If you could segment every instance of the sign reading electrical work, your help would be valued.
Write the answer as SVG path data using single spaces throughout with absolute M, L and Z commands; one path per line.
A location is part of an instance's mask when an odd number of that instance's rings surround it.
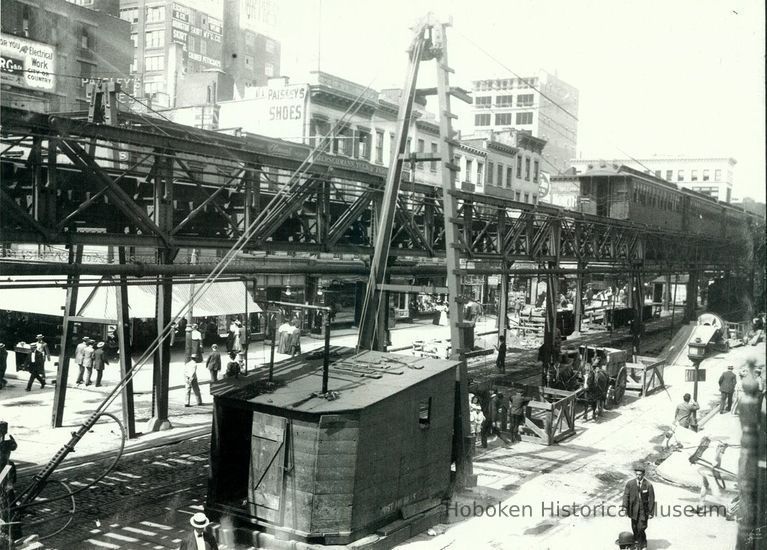
M 308 94 L 308 85 L 300 85 L 249 87 L 245 89 L 243 99 L 221 103 L 219 122 L 221 128 L 240 127 L 243 131 L 300 142 L 303 135 Z
M 10 35 L 0 34 L 0 78 L 2 82 L 26 88 L 50 91 L 55 91 L 55 67 L 56 53 L 55 48 L 49 45 Z

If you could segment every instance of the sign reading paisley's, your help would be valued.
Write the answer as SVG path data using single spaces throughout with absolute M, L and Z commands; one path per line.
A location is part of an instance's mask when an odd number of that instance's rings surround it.
M 0 34 L 0 81 L 27 88 L 49 91 L 55 91 L 55 73 L 56 51 L 53 46 L 6 34 Z

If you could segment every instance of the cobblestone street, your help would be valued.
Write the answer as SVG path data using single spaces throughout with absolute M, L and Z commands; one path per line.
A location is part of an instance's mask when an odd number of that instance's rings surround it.
M 69 513 L 70 501 L 66 499 L 41 507 L 35 507 L 35 513 L 24 526 L 27 533 L 38 530 L 45 546 L 64 550 L 68 548 L 176 548 L 181 535 L 189 531 L 189 515 L 201 510 L 207 482 L 209 436 L 205 434 L 154 449 L 129 454 L 120 460 L 115 470 L 94 486 L 75 496 L 78 505 L 70 525 L 61 533 L 45 538 L 63 526 Z M 90 483 L 112 463 L 114 457 L 104 457 L 71 467 L 55 477 L 75 490 Z M 50 490 L 43 493 L 42 498 L 61 496 L 63 492 L 57 484 L 49 484 Z M 31 471 L 20 477 L 20 487 L 31 481 Z

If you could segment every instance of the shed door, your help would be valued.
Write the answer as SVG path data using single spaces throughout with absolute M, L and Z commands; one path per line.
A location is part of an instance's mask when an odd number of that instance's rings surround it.
M 285 467 L 285 451 L 287 418 L 254 412 L 253 416 L 251 450 L 251 458 L 249 480 L 249 502 L 251 509 L 251 513 L 260 519 L 279 524 L 281 519 L 280 509 L 283 491 L 283 478 Z

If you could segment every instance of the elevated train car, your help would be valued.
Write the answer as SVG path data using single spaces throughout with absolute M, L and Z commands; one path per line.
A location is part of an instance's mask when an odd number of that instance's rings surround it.
M 752 231 L 753 224 L 765 222 L 756 215 L 693 190 L 679 187 L 675 184 L 623 165 L 610 165 L 591 169 L 578 176 L 580 191 L 580 210 L 586 213 L 634 222 L 671 231 L 679 231 L 722 239 L 746 239 Z

